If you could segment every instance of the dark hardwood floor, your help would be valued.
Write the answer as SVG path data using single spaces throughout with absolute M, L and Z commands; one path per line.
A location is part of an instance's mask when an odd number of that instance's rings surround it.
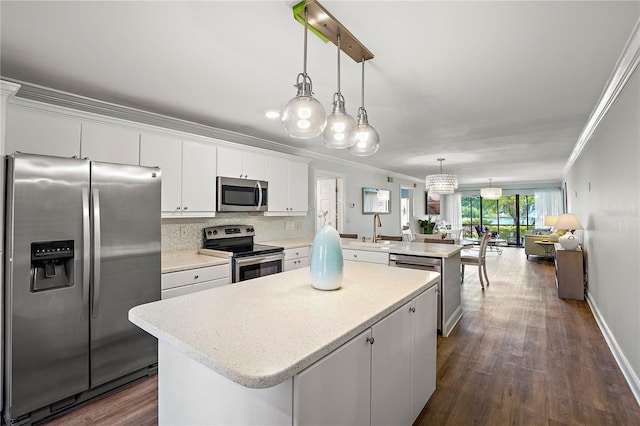
M 640 409 L 609 350 L 586 302 L 558 298 L 555 287 L 553 263 L 525 259 L 523 249 L 505 249 L 501 256 L 494 251 L 488 252 L 489 287 L 482 293 L 476 268 L 467 266 L 463 288 L 463 317 L 450 336 L 438 339 L 437 374 L 437 389 L 414 425 L 640 425 Z M 45 423 L 49 425 L 157 425 L 157 377 L 143 380 Z
M 495 252 L 487 252 L 487 269 L 491 285 L 482 293 L 476 268 L 467 267 L 463 289 L 463 317 L 449 337 L 438 339 L 437 370 L 437 389 L 417 420 L 415 425 L 640 425 L 640 410 L 597 325 L 587 302 L 557 298 L 553 262 L 526 261 L 523 249 L 510 248 L 499 255 Z

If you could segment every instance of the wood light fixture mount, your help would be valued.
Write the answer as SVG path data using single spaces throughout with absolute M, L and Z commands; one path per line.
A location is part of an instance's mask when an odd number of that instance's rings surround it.
M 338 35 L 340 38 L 340 43 L 339 48 L 357 63 L 373 59 L 374 55 L 333 16 L 321 5 L 315 0 L 302 1 L 293 7 L 293 14 L 295 19 L 303 25 L 305 22 L 304 10 L 306 5 L 308 17 L 308 29 L 315 34 L 325 42 L 331 42 L 338 46 Z

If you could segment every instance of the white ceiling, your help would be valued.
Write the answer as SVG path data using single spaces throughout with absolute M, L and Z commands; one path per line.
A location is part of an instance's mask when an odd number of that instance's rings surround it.
M 0 1 L 1 26 L 1 76 L 263 138 L 281 144 L 351 160 L 420 179 L 439 170 L 437 158 L 444 157 L 443 172 L 458 174 L 461 185 L 485 185 L 491 177 L 494 183 L 559 182 L 563 168 L 640 14 L 639 1 L 443 1 L 321 1 L 375 56 L 365 67 L 365 104 L 370 122 L 382 136 L 380 150 L 372 157 L 352 157 L 346 152 L 325 149 L 320 138 L 304 141 L 287 138 L 279 121 L 265 118 L 265 110 L 282 108 L 295 95 L 294 82 L 302 67 L 303 27 L 292 18 L 292 1 L 99 2 L 23 1 Z M 336 87 L 336 47 L 310 35 L 308 67 L 316 96 L 329 112 Z M 355 115 L 360 104 L 361 67 L 343 54 L 341 86 L 349 114 Z

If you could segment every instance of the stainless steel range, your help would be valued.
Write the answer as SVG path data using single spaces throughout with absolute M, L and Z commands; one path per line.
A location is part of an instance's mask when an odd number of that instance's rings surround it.
M 284 253 L 283 247 L 254 244 L 255 229 L 251 225 L 223 225 L 203 229 L 204 237 L 204 248 L 232 253 L 232 282 L 234 283 L 281 272 L 283 271 Z

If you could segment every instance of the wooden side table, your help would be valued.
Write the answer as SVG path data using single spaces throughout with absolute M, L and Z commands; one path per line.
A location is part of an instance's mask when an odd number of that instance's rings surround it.
M 583 257 L 583 253 L 581 249 L 573 250 L 565 250 L 560 244 L 555 243 L 555 275 L 557 288 L 559 297 L 580 300 L 584 300 L 584 280 Z

